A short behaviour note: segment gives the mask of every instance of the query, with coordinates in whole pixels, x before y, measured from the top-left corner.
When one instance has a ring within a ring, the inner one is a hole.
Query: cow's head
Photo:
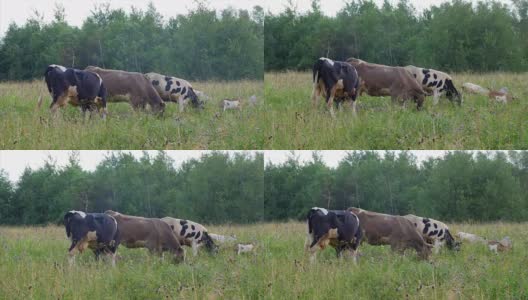
[[[446,236],[445,234],[446,242],[446,246],[451,250],[459,251],[462,243],[460,241],[456,241],[450,233],[450,231],[448,230],[446,230]]]
[[[63,220],[66,231],[67,237],[71,239],[75,243],[85,235],[89,230],[88,226],[86,222],[86,213],[79,211],[68,211],[64,216]]]
[[[214,254],[218,253],[218,250],[219,248],[214,242],[207,232],[204,231],[201,240],[202,244],[203,242],[205,247],[210,253]]]
[[[200,100],[197,95],[192,88],[189,88],[188,91],[188,95],[191,100],[193,107],[197,108],[204,109],[204,101]]]
[[[66,104],[69,97],[69,90],[70,86],[66,77],[65,72],[63,69],[56,66],[48,66],[45,72],[45,80],[49,91],[52,98],[52,102],[49,108],[54,112],[57,108]]]

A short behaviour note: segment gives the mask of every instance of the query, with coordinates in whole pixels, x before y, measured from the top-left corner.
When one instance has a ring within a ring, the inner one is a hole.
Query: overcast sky
[[[4,150],[0,152],[0,169],[5,171],[12,182],[17,182],[26,167],[33,169],[37,169],[45,164],[49,157],[56,161],[58,166],[65,166],[68,162],[71,152],[58,150],[53,151],[39,150]],[[103,151],[93,150],[83,150],[79,152],[79,158],[81,167],[86,170],[93,171],[101,160],[112,152],[107,150]],[[169,156],[174,160],[176,166],[180,166],[183,162],[193,158],[198,158],[209,151],[194,150],[189,151],[166,151]],[[137,157],[141,157],[144,151],[123,151],[132,154]],[[151,157],[157,156],[158,151],[147,151]],[[226,151],[230,153],[241,152],[253,152],[251,151]]]
[[[85,18],[89,15],[94,6],[104,3],[110,2],[107,0],[0,0],[0,36],[3,36],[8,27],[11,22],[21,25],[25,23],[28,18],[32,16],[35,10],[44,15],[44,20],[48,22],[52,20],[56,2],[61,4],[65,7],[66,21],[71,25],[80,26]],[[219,9],[230,7],[250,10],[257,5],[263,6],[266,10],[276,14],[284,10],[286,6],[287,0],[201,0],[206,2],[210,8]],[[166,20],[179,14],[185,14],[191,9],[196,7],[195,0],[151,0],[159,13],[163,15]],[[149,2],[145,0],[111,0],[111,8],[122,8],[129,12],[131,6],[145,10]],[[337,11],[344,7],[345,0],[323,0],[321,3],[321,8],[324,13],[328,15],[335,15]],[[420,11],[431,6],[433,4],[437,5],[447,0],[410,0],[411,4]],[[300,11],[306,11],[310,9],[311,0],[291,0]],[[511,0],[498,0],[501,2],[511,4]],[[374,0],[379,6],[384,0]],[[399,0],[389,0],[390,3],[396,4]]]

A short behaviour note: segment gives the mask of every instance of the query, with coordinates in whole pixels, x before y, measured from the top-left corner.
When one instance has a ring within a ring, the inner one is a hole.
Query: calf
[[[427,244],[420,233],[416,229],[414,225],[407,219],[401,216],[390,215],[373,212],[357,208],[349,208],[348,210],[353,212],[359,218],[366,241],[371,245],[390,245],[392,250],[403,254],[406,249],[411,248],[417,252],[419,258],[423,259],[427,259],[431,253],[431,245]]]
[[[225,99],[221,101],[221,106],[223,109],[223,111],[230,110],[241,110],[242,106],[242,104],[241,100],[237,99],[232,99],[234,100],[229,99]]]
[[[150,253],[154,253],[161,256],[164,251],[169,251],[173,256],[174,262],[181,262],[184,258],[184,252],[177,238],[172,231],[169,225],[161,220],[156,218],[146,218],[126,215],[109,210],[104,213],[113,217],[117,222],[119,229],[119,234],[121,243],[128,248],[147,248]]]
[[[417,110],[422,108],[425,97],[425,93],[420,85],[404,67],[393,67],[382,65],[369,63],[359,59],[354,58],[350,58],[346,61],[354,66],[360,78],[360,95],[364,92],[371,96],[390,96],[393,102],[400,100],[406,100],[411,99],[415,101],[417,105]]]
[[[321,94],[325,96],[327,105],[333,117],[334,114],[333,107],[334,98],[347,99],[351,99],[352,103],[353,113],[356,114],[356,105],[357,91],[359,87],[359,80],[357,71],[352,65],[346,62],[334,61],[328,58],[320,57],[313,66],[313,79],[312,102],[315,107],[317,105],[318,99]]]
[[[56,65],[49,65],[46,70],[44,75],[47,86],[52,98],[52,103],[50,108],[54,113],[57,108],[61,107],[69,103],[75,106],[80,106],[84,114],[88,110],[92,111],[94,106],[103,111],[102,115],[104,119],[107,113],[106,100],[106,90],[101,77],[97,74],[92,72],[79,70]]]
[[[410,214],[403,216],[413,223],[416,228],[422,235],[426,242],[433,244],[436,253],[438,253],[440,248],[446,243],[448,249],[453,250],[460,250],[460,242],[455,241],[449,230],[448,226],[442,222],[429,218],[424,218]]]
[[[203,246],[210,252],[215,253],[218,251],[218,247],[213,241],[209,235],[207,229],[203,225],[187,220],[177,219],[169,217],[165,217],[161,219],[161,220],[168,224],[178,239],[181,245],[191,246],[193,253],[193,255],[196,256],[199,248]]]
[[[466,92],[476,94],[487,96],[490,99],[500,103],[506,103],[510,102],[516,99],[508,91],[507,89],[503,87],[499,91],[491,90],[487,89],[475,84],[467,82],[463,84],[463,88]]]
[[[104,69],[93,66],[88,66],[85,70],[97,73],[102,79],[105,85],[107,92],[109,98],[112,97],[111,101],[128,101],[134,109],[144,109],[148,103],[149,104],[153,112],[159,113],[164,112],[165,104],[147,78],[143,74],[134,72],[129,72],[118,70]]]
[[[255,247],[255,245],[251,244],[237,244],[237,255],[240,255],[242,253],[248,253],[253,251]]]
[[[73,263],[76,252],[82,253],[87,247],[93,250],[97,260],[102,252],[112,257],[112,265],[115,266],[116,252],[120,242],[118,229],[116,220],[111,216],[100,213],[87,213],[73,210],[65,213],[63,220],[67,236],[72,242],[68,250],[70,263]]]
[[[323,208],[314,207],[307,213],[308,236],[305,245],[305,250],[310,251],[310,260],[315,262],[316,251],[319,249],[324,249],[328,244],[335,248],[337,256],[340,257],[343,250],[349,250],[353,256],[354,262],[357,262],[357,250],[362,237],[362,233],[359,219],[355,214],[349,211],[333,210],[328,210]]]
[[[167,76],[156,73],[146,73],[145,75],[159,95],[164,101],[168,101],[177,102],[179,105],[180,112],[183,112],[185,103],[190,100],[193,106],[197,108],[204,108],[204,102],[200,101],[191,84],[187,81],[183,79],[172,77]]]
[[[505,252],[509,251],[513,248],[511,239],[507,236],[506,237],[499,241],[488,241],[488,246],[489,250],[498,254],[498,252]]]
[[[459,232],[454,235],[460,239],[460,240],[469,242],[470,243],[480,243],[487,244],[487,240],[484,238],[474,234],[462,232]]]
[[[443,72],[431,69],[426,69],[418,67],[412,66],[408,66],[404,67],[409,71],[419,84],[421,84],[424,91],[431,92],[433,93],[433,102],[436,106],[439,96],[445,93],[446,97],[451,101],[456,101],[456,103],[460,105],[462,101],[462,99],[459,93],[455,87],[452,78],[447,74]]]

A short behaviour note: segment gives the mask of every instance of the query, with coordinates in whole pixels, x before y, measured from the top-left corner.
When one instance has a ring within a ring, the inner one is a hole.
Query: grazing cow
[[[474,234],[462,232],[459,232],[455,234],[456,237],[463,241],[466,241],[470,243],[480,243],[487,244],[487,240],[484,238]]]
[[[161,219],[161,220],[168,224],[173,231],[175,235],[178,239],[181,245],[184,245],[192,247],[193,255],[196,256],[199,248],[203,246],[211,253],[215,253],[218,251],[218,247],[213,241],[209,235],[207,229],[202,225],[198,223],[187,220],[177,219],[169,217],[165,217]]]
[[[359,82],[358,73],[352,65],[346,62],[334,61],[328,58],[320,57],[313,66],[313,79],[312,102],[315,107],[317,105],[319,96],[322,94],[325,96],[327,105],[333,117],[334,114],[333,107],[334,98],[345,99],[351,99],[352,103],[353,113],[356,114],[356,105],[357,91],[359,87]]]
[[[84,114],[87,110],[92,111],[94,106],[103,111],[102,115],[104,119],[107,113],[106,102],[106,90],[101,77],[97,74],[92,72],[79,70],[56,65],[49,65],[46,70],[44,75],[47,86],[52,98],[52,102],[50,109],[54,112],[58,108],[64,106],[68,102],[72,105],[80,107]]]
[[[161,98],[165,101],[170,101],[178,103],[179,105],[180,112],[183,112],[184,108],[184,104],[190,100],[192,104],[195,108],[204,108],[204,102],[200,101],[191,84],[187,81],[183,79],[172,77],[167,76],[156,73],[146,73],[145,75],[146,77],[155,89]]]
[[[161,220],[156,218],[148,218],[126,215],[113,211],[109,210],[104,213],[115,218],[119,229],[120,243],[129,248],[147,248],[150,253],[154,253],[161,256],[164,251],[169,251],[173,256],[174,262],[181,262],[184,258],[184,252],[177,238],[172,231],[169,225]]]
[[[93,250],[97,260],[102,253],[112,256],[112,265],[115,266],[116,252],[120,242],[119,237],[119,233],[116,220],[111,216],[101,213],[88,213],[73,210],[65,213],[63,220],[67,236],[72,242],[69,248],[69,262],[73,263],[76,252],[82,253],[87,247]]]
[[[118,70],[104,69],[93,66],[88,66],[85,70],[96,73],[103,79],[107,92],[109,98],[114,96],[114,99],[110,99],[108,100],[116,102],[125,100],[129,102],[134,109],[144,109],[148,103],[149,104],[153,112],[159,113],[164,112],[165,104],[147,78],[143,74],[134,72],[129,72]]]
[[[221,235],[219,234],[209,233],[209,236],[214,240],[219,243],[234,242],[238,239],[236,237],[235,235],[229,236]]]
[[[355,214],[349,211],[339,210],[329,210],[322,208],[314,207],[309,210],[307,217],[308,234],[304,249],[310,252],[310,260],[315,262],[316,250],[323,249],[329,244],[335,248],[337,256],[340,257],[343,250],[350,250],[355,263],[357,260],[357,249],[361,241],[362,233],[359,219]]]
[[[223,99],[220,104],[223,109],[223,111],[230,110],[241,110],[242,106],[242,104],[241,100],[237,99]]]
[[[455,101],[460,105],[462,101],[461,96],[455,87],[452,78],[447,74],[443,72],[431,69],[426,69],[418,67],[412,66],[406,66],[405,69],[407,69],[426,92],[433,93],[433,101],[435,105],[438,103],[438,99],[441,94],[445,93],[446,97],[451,101]]]
[[[255,247],[255,245],[251,244],[237,244],[237,255],[240,255],[242,253],[248,253],[253,251]]]
[[[377,97],[382,96],[390,96],[393,102],[411,99],[416,102],[418,111],[422,107],[425,99],[425,93],[420,85],[404,67],[393,67],[382,65],[369,63],[355,58],[350,58],[346,61],[354,66],[360,78],[360,94],[366,91],[368,95]]]
[[[453,250],[460,250],[460,242],[455,241],[449,230],[448,226],[442,222],[429,218],[425,218],[417,216],[410,214],[403,216],[407,219],[413,223],[416,228],[422,235],[426,242],[433,244],[435,253],[438,253],[440,248],[445,244],[447,245],[448,249]]]
[[[420,233],[416,229],[414,225],[407,219],[401,216],[390,215],[373,212],[357,208],[349,208],[360,220],[362,229],[367,242],[371,245],[390,245],[392,250],[402,253],[409,248],[415,249],[420,259],[427,259],[431,253],[431,245],[427,244]]]

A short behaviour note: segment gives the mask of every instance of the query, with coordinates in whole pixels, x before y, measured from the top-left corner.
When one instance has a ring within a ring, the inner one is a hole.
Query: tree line
[[[208,8],[203,2],[197,1],[197,6],[186,15],[178,15],[165,20],[151,2],[145,12],[134,8],[128,13],[121,9],[111,9],[109,3],[95,6],[80,28],[65,23],[65,12],[63,6],[57,5],[52,23],[45,23],[41,14],[37,12],[23,25],[11,24],[0,42],[0,80],[25,80],[42,77],[46,66],[50,64],[56,64],[83,69],[90,64],[106,68],[140,72],[154,72],[194,80],[206,80],[263,79],[263,48],[264,12],[261,7],[255,6],[252,11],[228,9],[218,11]]]
[[[79,164],[78,154],[73,152],[67,165],[61,168],[50,158],[43,167],[36,169],[26,168],[16,184],[10,182],[5,173],[0,168],[0,224],[24,225],[35,224],[60,223],[66,211],[75,210],[90,212],[103,212],[110,209],[127,214],[149,217],[160,217],[169,216],[194,220],[208,224],[213,223],[245,223],[263,221],[263,153],[257,152],[252,155],[248,153],[237,153],[230,155],[224,152],[211,152],[203,155],[198,159],[187,160],[178,167],[174,166],[174,161],[165,152],[161,151],[153,157],[146,152],[139,159],[126,152],[114,152],[106,156],[96,167],[94,171],[83,170]]]
[[[320,0],[313,0],[311,10],[306,13],[300,13],[291,0],[284,11],[278,14],[267,14],[265,18],[265,67],[267,71],[288,69],[295,70],[303,70],[310,69],[317,58],[323,56],[341,60],[353,57],[380,64],[405,66],[409,64],[449,71],[474,71],[478,72],[499,71],[510,71],[519,72],[528,70],[528,0],[512,0],[512,6],[495,1],[480,1],[473,6],[472,1],[456,0],[432,6],[419,14],[407,0],[401,0],[394,6],[387,0],[379,7],[371,0],[351,0],[333,17],[325,16],[320,9]]]
[[[460,151],[448,152],[443,158],[429,158],[420,163],[410,152],[388,152],[384,155],[371,151],[349,152],[335,168],[328,167],[316,151],[311,162],[302,163],[293,155],[284,163],[267,165],[264,172],[265,188],[264,204],[266,220],[304,219],[309,208],[316,206],[334,209],[345,209],[352,206],[383,213],[403,215],[410,213],[450,222],[479,221],[483,222],[500,220],[507,221],[528,221],[528,152],[498,152],[493,155],[481,152],[475,153]]]

